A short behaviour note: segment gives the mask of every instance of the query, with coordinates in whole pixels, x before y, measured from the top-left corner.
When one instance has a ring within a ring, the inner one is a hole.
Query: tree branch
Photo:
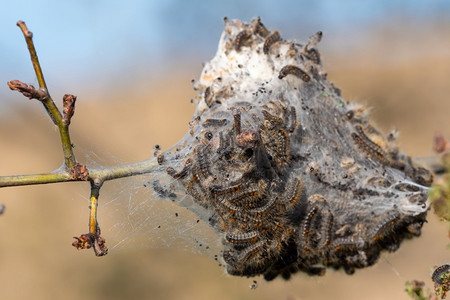
[[[32,32],[28,30],[27,26],[26,26],[25,22],[21,21],[17,21],[17,25],[21,30],[25,38],[28,48],[33,66],[39,83],[40,88],[47,89],[42,70],[40,66],[37,54],[32,40],[33,36]]]
[[[35,47],[32,39],[33,35],[31,31],[29,31],[24,21],[18,21],[17,25],[21,30],[25,38],[27,44],[31,59],[39,84],[40,89],[36,90],[33,86],[24,84],[19,81],[10,81],[8,84],[11,89],[18,90],[31,99],[31,98],[35,98],[41,101],[53,122],[59,128],[63,151],[65,164],[67,168],[71,168],[77,163],[72,149],[73,147],[70,138],[68,127],[70,122],[65,121],[65,120],[49,94],[44,78]],[[26,86],[27,88],[24,93],[23,89],[18,88],[21,86]],[[73,100],[72,106],[74,107],[76,97],[72,96]]]
[[[89,181],[101,186],[106,181],[132,176],[155,172],[161,169],[155,158],[151,158],[151,159],[136,163],[110,167],[104,167],[88,169],[83,165],[78,164],[79,167],[84,167],[88,174],[76,174],[80,172],[73,169],[68,170],[63,168],[47,173],[23,175],[4,176],[0,176],[0,188],[5,187],[19,186],[41,184],[78,181]]]
[[[102,184],[96,184],[91,182],[91,191],[90,204],[89,209],[90,207],[89,226],[89,236],[93,237],[93,241],[91,243],[94,249],[95,256],[103,256],[108,253],[108,249],[105,244],[105,239],[101,237],[101,233],[100,228],[97,221],[97,214],[98,200]]]
[[[13,80],[7,83],[10,89],[18,91],[30,99],[36,99],[41,101],[53,122],[59,129],[64,158],[64,164],[58,169],[48,173],[10,176],[0,176],[0,188],[3,187],[66,182],[75,181],[90,181],[91,185],[90,210],[89,223],[89,233],[76,237],[76,241],[72,244],[78,249],[87,249],[93,247],[96,256],[102,256],[107,254],[108,250],[105,244],[105,239],[100,236],[100,229],[97,219],[97,214],[98,200],[101,187],[105,181],[130,176],[161,170],[156,159],[149,159],[138,163],[107,168],[99,168],[89,169],[84,165],[77,163],[73,150],[73,146],[69,134],[69,126],[75,110],[76,96],[68,94],[64,95],[63,100],[63,111],[61,113],[50,96],[44,78],[43,74],[32,38],[34,36],[22,20],[17,23],[25,38],[29,51],[31,59],[39,84],[39,89],[18,80]],[[1,213],[5,209],[2,205]]]
[[[42,184],[55,183],[60,182],[73,181],[70,174],[65,170],[56,170],[50,173],[22,175],[4,176],[0,176],[0,187],[7,187],[29,185]]]

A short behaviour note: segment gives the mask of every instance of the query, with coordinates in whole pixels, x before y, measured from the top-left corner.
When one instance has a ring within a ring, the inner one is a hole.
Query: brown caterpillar
[[[307,73],[298,67],[293,65],[287,65],[280,70],[278,78],[281,79],[282,79],[288,75],[293,75],[301,79],[305,82],[309,82],[311,78],[310,77]]]
[[[247,245],[255,243],[257,241],[258,233],[257,231],[250,231],[252,232],[240,233],[227,233],[226,236],[226,240],[233,244],[247,244]]]
[[[288,162],[290,158],[289,156],[290,152],[290,140],[288,134],[282,129],[280,129],[277,134],[276,140],[277,146],[277,150],[278,154],[282,157],[283,162]]]
[[[254,244],[253,244],[250,246],[238,256],[238,259],[240,263],[248,260],[257,255],[257,254],[261,252],[263,245],[263,243],[262,242],[258,242]]]
[[[227,153],[227,151],[229,144],[229,140],[225,140],[222,132],[219,132],[219,146],[216,152],[220,154],[219,157],[220,158],[224,157]]]
[[[270,124],[269,129],[271,129],[274,127],[272,126],[282,125],[284,122],[282,118],[275,116],[271,114],[266,110],[262,110],[262,112],[264,116],[265,120],[267,120]]]
[[[361,126],[357,125],[355,127],[356,131],[357,129],[358,134],[354,133],[352,133],[352,137],[357,145],[368,154],[371,156],[375,157],[377,159],[382,163],[387,165],[389,162],[387,158],[387,154],[376,144],[367,137],[363,130]]]
[[[250,208],[256,208],[261,206],[261,202],[259,198],[260,194],[258,190],[252,190],[247,192],[246,192],[234,197],[229,200],[229,202],[238,206]]]
[[[202,124],[203,127],[213,127],[224,126],[228,124],[228,120],[226,119],[206,119]]]
[[[435,268],[433,272],[431,277],[434,283],[440,285],[447,283],[443,281],[443,275],[447,275],[447,282],[450,281],[450,265],[448,264],[444,264]]]
[[[303,53],[303,55],[309,59],[313,62],[318,65],[320,64],[320,56],[319,52],[315,49],[313,48]]]
[[[271,46],[275,43],[279,41],[280,41],[281,37],[279,31],[275,30],[272,34],[267,37],[264,43],[263,49],[263,53],[266,54],[268,54]]]
[[[214,92],[210,89],[212,88],[208,86],[205,90],[204,95],[204,100],[208,107],[211,107],[213,103],[214,97]]]
[[[214,187],[211,188],[211,193],[217,196],[219,196],[233,194],[240,192],[243,188],[242,184],[235,184],[237,185],[230,186],[226,188]]]
[[[286,202],[289,202],[290,205],[293,205],[301,198],[303,189],[303,181],[298,179],[299,178],[293,178],[287,186],[284,196]]]
[[[334,216],[328,210],[328,214],[327,214],[322,222],[320,237],[320,242],[318,246],[318,248],[324,248],[329,246],[331,241],[332,235],[332,231],[334,223]]]
[[[318,44],[321,40],[323,35],[322,31],[319,31],[317,32],[309,38],[309,40],[305,48],[306,48],[306,51],[309,51]]]
[[[245,186],[241,185],[236,185],[229,189],[213,189],[211,192],[218,201],[222,204],[234,210],[238,210],[244,208],[250,209],[259,208],[264,205],[259,197],[265,192],[259,190],[258,186],[254,185]]]
[[[265,217],[268,211],[269,211],[274,208],[277,199],[275,197],[271,197],[267,203],[263,206],[258,208],[252,209],[249,210],[249,214],[254,215],[256,215],[257,218]]]
[[[336,253],[348,251],[358,248],[358,243],[356,242],[351,238],[339,238],[335,240],[334,240],[331,245],[334,250],[334,252],[338,252]]]
[[[192,166],[192,162],[191,159],[187,159],[183,168],[180,172],[177,173],[172,167],[167,167],[166,172],[175,179],[181,179],[188,175],[189,171],[190,170]]]
[[[306,243],[309,242],[309,237],[311,232],[311,228],[314,216],[318,213],[317,208],[318,207],[313,207],[308,213],[303,223],[302,230],[302,237]]]
[[[251,34],[250,34],[245,30],[244,30],[237,34],[235,41],[235,49],[236,51],[240,51],[240,48],[251,38]]]
[[[206,154],[204,149],[201,149],[200,152],[197,157],[198,161],[198,165],[200,169],[201,173],[205,178],[211,175],[209,168],[210,163],[207,159],[207,154]]]
[[[291,106],[290,109],[290,123],[288,127],[290,133],[294,132],[295,129],[298,123],[297,120],[296,114],[296,110],[294,106]]]
[[[239,111],[240,110],[234,109],[232,113],[234,120],[234,129],[235,135],[239,135],[241,132],[241,115]]]
[[[256,23],[255,27],[254,32],[262,37],[266,38],[270,33],[270,31],[264,26],[259,17],[258,17],[256,21]]]
[[[162,187],[159,181],[160,180],[154,180],[153,183],[153,188],[157,195],[162,198],[168,198],[172,200],[174,200],[177,198],[176,194],[171,190],[173,189]]]
[[[164,160],[164,154],[158,154],[157,159],[158,164],[161,165],[163,164]]]
[[[372,228],[369,233],[369,238],[373,239],[375,241],[381,240],[386,235],[390,232],[388,231],[394,228],[395,228],[395,224],[398,220],[400,216],[399,212],[394,212],[389,216],[382,220],[381,221],[378,225]]]
[[[209,203],[206,197],[205,193],[202,189],[202,188],[197,185],[190,185],[186,187],[186,189],[189,195],[190,195],[203,207],[207,208],[209,207]]]

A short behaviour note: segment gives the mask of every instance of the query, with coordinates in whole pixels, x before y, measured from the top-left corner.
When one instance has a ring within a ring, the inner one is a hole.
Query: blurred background
[[[343,98],[370,106],[375,123],[384,130],[399,129],[401,149],[413,156],[432,156],[432,137],[437,130],[450,137],[450,1],[381,1],[331,1],[144,1],[8,1],[0,0],[0,175],[24,174],[50,171],[59,167],[63,159],[58,134],[38,101],[30,101],[7,87],[6,82],[15,79],[38,86],[22,34],[15,25],[18,20],[24,20],[34,34],[34,41],[51,95],[59,106],[65,92],[77,95],[78,101],[71,127],[71,134],[78,160],[82,163],[108,165],[144,160],[153,154],[152,147],[159,143],[165,150],[184,135],[195,108],[188,100],[195,96],[189,81],[199,76],[203,63],[214,56],[223,25],[223,16],[249,21],[258,15],[269,29],[279,29],[283,38],[304,41],[318,30],[325,32],[319,48],[330,80],[343,90]],[[181,251],[189,239],[210,235],[206,227],[188,231],[184,227],[196,217],[186,213],[184,220],[173,216],[180,208],[153,198],[149,192],[137,191],[138,181],[125,180],[105,183],[100,200],[99,220],[111,251],[106,257],[96,258],[91,251],[78,252],[71,246],[72,237],[87,232],[89,186],[85,182],[1,189],[0,202],[6,205],[6,211],[0,218],[0,299],[9,299],[344,299],[409,299],[404,292],[404,281],[415,279],[424,280],[431,289],[430,273],[433,266],[450,260],[446,226],[431,212],[421,237],[404,243],[396,253],[383,255],[378,264],[351,276],[329,270],[323,278],[313,278],[300,274],[287,282],[279,280],[268,283],[257,277],[258,289],[250,290],[253,279],[229,277],[205,251]],[[118,246],[127,234],[140,242]],[[163,224],[166,230],[155,233],[155,224]],[[135,231],[130,225],[141,224],[144,229]],[[140,214],[130,214],[130,207],[140,209]]]

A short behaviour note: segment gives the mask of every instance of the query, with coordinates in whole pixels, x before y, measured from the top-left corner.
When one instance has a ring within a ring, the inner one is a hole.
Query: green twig
[[[132,176],[154,172],[160,169],[160,167],[155,158],[137,163],[110,167],[93,168],[89,169],[85,168],[88,174],[84,175],[73,169],[69,170],[62,168],[49,173],[34,174],[26,175],[0,176],[0,188],[6,187],[41,184],[76,181],[85,181],[87,180],[101,186],[103,182],[120,178]]]
[[[108,249],[105,244],[105,239],[101,237],[101,233],[100,228],[98,224],[97,214],[98,200],[102,184],[96,184],[91,181],[91,191],[90,204],[89,209],[90,207],[89,226],[89,236],[93,237],[92,245],[96,256],[103,256],[108,253]]]
[[[60,133],[64,157],[65,164],[67,168],[71,168],[77,163],[72,149],[68,127],[68,122],[64,122],[63,117],[51,97],[47,88],[44,78],[41,66],[40,65],[35,47],[32,39],[33,35],[31,31],[29,31],[26,25],[23,21],[18,21],[17,25],[21,30],[25,38],[27,44],[31,59],[38,81],[40,89],[39,90],[41,95],[37,99],[41,101],[54,124],[57,125]],[[11,89],[11,81],[9,84]]]
[[[57,170],[50,173],[36,174],[22,175],[4,176],[0,176],[0,187],[7,187],[29,185],[42,184],[55,183],[60,182],[73,181],[68,171],[66,170]]]
[[[16,26],[20,27],[20,28],[24,35],[28,48],[33,66],[39,83],[40,88],[47,89],[42,70],[40,66],[37,54],[32,39],[33,35],[31,31],[29,31],[26,25],[23,21],[18,21]]]

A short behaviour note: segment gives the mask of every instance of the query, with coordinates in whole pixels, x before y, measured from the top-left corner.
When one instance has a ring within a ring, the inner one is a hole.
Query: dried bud
[[[45,99],[48,95],[47,91],[44,89],[36,89],[33,85],[29,85],[22,82],[18,80],[12,80],[7,83],[10,89],[12,90],[16,90],[23,94],[26,97],[30,99],[36,99],[41,101]]]
[[[70,169],[70,173],[72,177],[72,179],[76,179],[84,181],[88,180],[89,171],[88,170],[85,165],[82,165],[78,163],[77,163]]]
[[[67,94],[66,93],[63,97],[63,122],[67,125],[71,124],[70,123],[70,121],[74,113],[75,105],[75,104],[77,97],[73,95]]]

